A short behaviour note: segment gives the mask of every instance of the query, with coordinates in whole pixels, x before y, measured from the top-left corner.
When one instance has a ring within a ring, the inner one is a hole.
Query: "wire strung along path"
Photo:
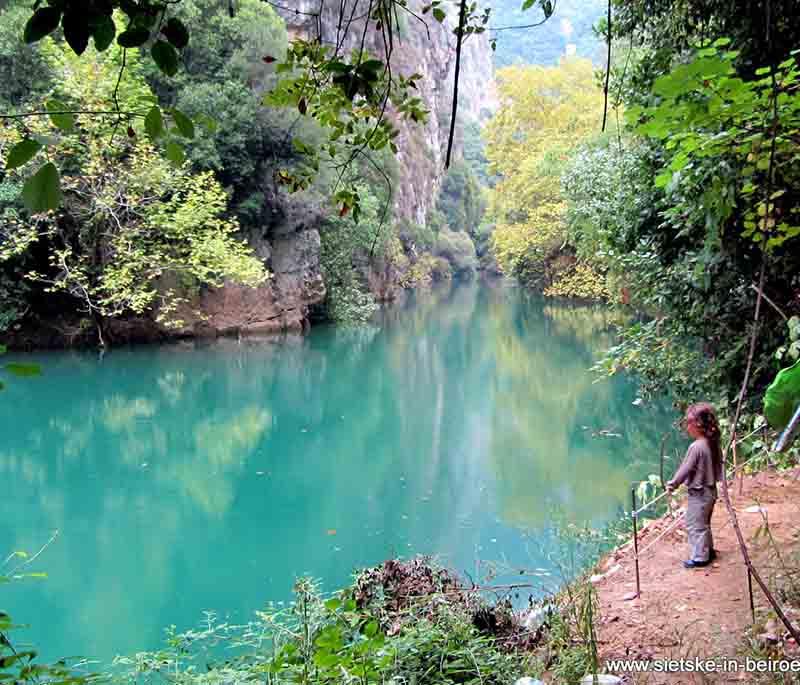
[[[648,525],[638,536],[642,595],[635,598],[634,550],[631,544],[617,550],[601,561],[601,571],[614,571],[596,582],[600,606],[599,646],[603,658],[640,658],[649,659],[735,657],[742,645],[742,638],[752,622],[747,586],[747,574],[726,509],[718,502],[711,522],[718,559],[708,567],[692,570],[683,569],[682,563],[688,552],[682,517],[667,516]],[[767,515],[771,533],[785,555],[800,551],[800,469],[780,474],[768,471],[744,478],[742,495],[731,487],[732,502],[737,512],[742,533],[766,578],[776,571],[776,561],[765,536],[755,537]],[[651,684],[705,682],[755,682],[748,674],[716,674],[705,681],[686,674],[651,674],[627,681]],[[761,616],[768,607],[763,595],[756,587],[754,593],[757,615]],[[785,648],[800,660],[798,647],[787,640]],[[747,510],[758,504],[766,513]],[[800,618],[790,608],[794,622]]]

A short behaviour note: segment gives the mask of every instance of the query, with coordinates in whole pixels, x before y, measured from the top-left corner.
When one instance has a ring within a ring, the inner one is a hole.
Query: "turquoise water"
[[[165,626],[195,627],[208,609],[227,621],[245,621],[268,600],[286,601],[298,575],[319,577],[328,590],[347,584],[354,569],[397,555],[431,553],[474,578],[523,576],[536,595],[558,583],[565,545],[554,532],[555,519],[604,525],[628,503],[631,482],[654,472],[660,436],[671,420],[666,412],[634,405],[636,385],[621,377],[597,383],[587,370],[608,341],[612,314],[602,309],[547,303],[505,287],[468,284],[434,291],[383,311],[378,327],[354,330],[318,327],[305,337],[113,349],[101,359],[94,353],[45,353],[18,358],[43,364],[44,375],[31,379],[10,379],[0,397],[0,480],[0,552],[37,551],[58,531],[56,538],[25,571],[46,571],[48,579],[0,585],[0,607],[31,627],[23,633],[49,657],[77,654],[102,658],[159,646]]]

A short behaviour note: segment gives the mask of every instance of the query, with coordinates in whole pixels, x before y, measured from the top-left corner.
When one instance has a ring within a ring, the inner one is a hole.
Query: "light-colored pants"
[[[710,522],[717,497],[717,486],[706,486],[702,488],[693,488],[689,489],[688,503],[686,515],[686,526],[690,551],[690,560],[697,562],[707,562],[713,547],[713,540]]]

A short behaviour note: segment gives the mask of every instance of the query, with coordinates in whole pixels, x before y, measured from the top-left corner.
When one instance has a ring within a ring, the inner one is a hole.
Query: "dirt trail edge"
[[[719,499],[711,522],[718,558],[708,567],[690,570],[683,568],[682,563],[688,553],[684,528],[681,523],[640,556],[641,597],[631,598],[635,591],[633,546],[626,545],[605,557],[600,564],[602,578],[594,578],[600,604],[599,651],[602,659],[640,659],[649,660],[713,658],[742,660],[741,650],[745,633],[752,624],[746,571],[724,503]],[[772,536],[782,556],[796,560],[800,545],[800,469],[778,473],[767,471],[745,478],[741,496],[738,482],[731,484],[732,501],[755,564],[770,581],[783,572],[766,535],[756,535],[767,517]],[[696,683],[758,682],[756,676],[746,672],[707,674],[626,674],[616,671],[628,683]],[[643,550],[675,521],[668,515],[649,524],[639,536],[639,549]],[[763,618],[769,605],[754,582],[755,612]],[[783,642],[788,658],[800,659],[799,648],[791,640]],[[800,619],[800,612],[788,607],[790,618],[795,625]],[[785,682],[800,682],[799,674],[790,679]]]

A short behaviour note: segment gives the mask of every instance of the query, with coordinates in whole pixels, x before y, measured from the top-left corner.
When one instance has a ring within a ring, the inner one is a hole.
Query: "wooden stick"
[[[631,488],[632,511],[632,515],[634,538],[634,554],[636,577],[636,590],[637,596],[641,596],[639,560],[638,549],[638,537],[637,522],[635,489]]]
[[[751,284],[751,288],[761,295],[766,302],[772,306],[775,311],[785,320],[783,321],[788,321],[788,317],[768,296],[761,291],[755,283]]]

